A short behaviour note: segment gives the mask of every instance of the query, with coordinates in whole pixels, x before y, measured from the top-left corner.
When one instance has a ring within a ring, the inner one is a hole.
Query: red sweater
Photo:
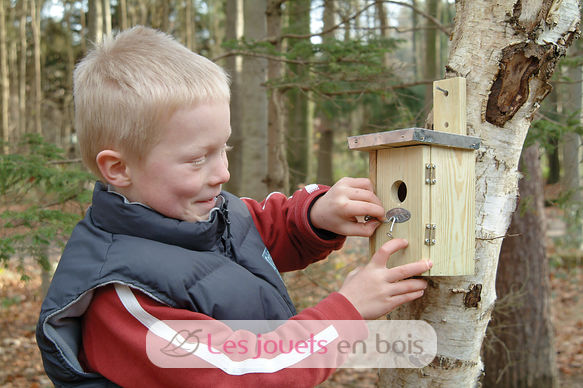
[[[338,320],[363,320],[350,302],[339,293],[333,293],[315,306],[303,311],[272,332],[256,335],[243,330],[233,331],[208,316],[188,310],[173,308],[158,302],[142,293],[124,286],[108,285],[97,289],[83,320],[83,348],[80,355],[88,370],[97,372],[119,385],[126,387],[254,387],[313,387],[328,378],[345,355],[339,353],[336,344],[342,340],[352,341],[365,338],[366,333],[365,323],[348,328],[329,321]],[[342,247],[345,238],[323,239],[313,229],[308,221],[309,205],[324,192],[322,188],[311,185],[297,192],[290,199],[280,193],[273,193],[260,203],[249,199],[244,199],[253,217],[256,226],[278,269],[283,272],[303,268],[313,262],[323,259],[333,250]],[[152,338],[164,337],[157,329],[161,324],[170,334],[165,339],[167,344],[180,333],[179,327],[172,328],[160,322],[171,320],[187,320],[211,325],[200,340],[199,351],[183,357],[158,357],[163,353],[152,354]],[[310,336],[331,325],[335,326],[337,334],[322,342],[310,341]],[[292,343],[296,346],[294,354],[304,355],[308,358],[280,361],[291,348]],[[304,326],[298,322],[303,320],[322,321],[322,326],[318,328]],[[267,347],[267,341],[271,344],[286,344],[277,351]],[[200,367],[186,367],[191,361]],[[325,346],[314,348],[314,344]]]

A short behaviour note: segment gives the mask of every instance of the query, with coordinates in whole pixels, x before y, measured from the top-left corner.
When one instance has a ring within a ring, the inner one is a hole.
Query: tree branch
[[[407,88],[415,86],[429,84],[434,81],[419,81],[417,82],[407,83],[396,85],[392,85],[380,88],[374,88],[356,89],[330,92],[318,91],[317,92],[319,95],[331,97],[333,96],[350,95],[358,95],[368,93],[390,91]],[[297,83],[288,83],[284,84],[280,84],[275,87],[280,88],[294,88],[298,89],[302,91],[315,91],[313,87],[307,86],[305,84]]]
[[[395,1],[385,0],[384,2],[402,6],[410,8],[414,12],[424,17],[434,23],[437,28],[449,36],[451,34],[451,30],[442,25],[438,19],[431,15],[410,4],[399,1]]]
[[[271,61],[277,61],[290,64],[308,65],[313,64],[323,64],[324,62],[315,61],[297,60],[289,59],[273,55],[263,53],[259,53],[251,51],[241,50],[231,50],[227,52],[212,59],[213,62],[232,56],[238,55],[245,56],[262,58],[267,59]]]
[[[320,36],[325,35],[337,29],[350,21],[355,19],[363,13],[368,9],[376,5],[374,2],[367,5],[353,14],[343,19],[335,25],[329,28],[318,33],[302,34],[285,34],[277,36],[267,37],[264,39],[257,41],[260,42],[268,42],[274,44],[285,39],[309,39],[316,36]]]

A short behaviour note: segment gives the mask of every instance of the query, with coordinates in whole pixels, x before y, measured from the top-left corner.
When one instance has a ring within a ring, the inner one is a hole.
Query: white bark
[[[381,386],[439,387],[476,387],[483,368],[480,356],[480,349],[495,300],[495,278],[502,238],[506,233],[516,204],[518,176],[517,169],[523,142],[535,112],[549,90],[548,81],[558,58],[572,42],[578,30],[579,14],[577,0],[549,1],[521,1],[501,0],[488,2],[461,0],[456,2],[456,17],[446,72],[448,76],[464,76],[467,81],[467,112],[468,134],[482,138],[481,148],[476,155],[476,272],[474,276],[432,278],[425,296],[391,314],[391,319],[423,319],[433,326],[438,336],[438,355],[430,365],[419,370],[411,369],[389,370],[381,373]]]

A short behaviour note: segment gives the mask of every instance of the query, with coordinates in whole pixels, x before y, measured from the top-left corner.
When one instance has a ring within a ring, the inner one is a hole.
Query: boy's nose
[[[224,184],[229,181],[230,177],[230,173],[228,169],[228,163],[225,158],[225,160],[219,160],[215,165],[212,172],[211,171],[211,176],[210,183],[214,185]]]

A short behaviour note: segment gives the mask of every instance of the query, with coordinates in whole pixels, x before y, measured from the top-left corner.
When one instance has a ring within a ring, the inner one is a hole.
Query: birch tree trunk
[[[243,109],[242,131],[243,137],[241,146],[242,152],[241,190],[244,195],[259,200],[264,198],[267,193],[266,179],[267,175],[267,97],[265,89],[267,62],[264,58],[244,57],[243,61],[241,91],[245,105]],[[244,5],[244,37],[249,40],[260,40],[266,37],[266,20],[265,16],[266,0],[245,0]]]
[[[380,387],[477,387],[483,370],[480,352],[483,338],[496,299],[495,286],[496,271],[502,238],[506,233],[516,205],[518,173],[517,167],[525,136],[539,104],[550,91],[549,79],[559,59],[579,32],[579,10],[577,0],[550,1],[521,1],[499,0],[486,3],[468,0],[458,0],[456,4],[456,18],[446,70],[447,76],[461,76],[467,79],[467,112],[468,134],[482,138],[482,144],[476,155],[476,271],[474,276],[431,278],[424,297],[399,309],[390,315],[391,319],[421,319],[431,324],[437,333],[437,356],[428,366],[421,369],[386,369],[381,372]]]

